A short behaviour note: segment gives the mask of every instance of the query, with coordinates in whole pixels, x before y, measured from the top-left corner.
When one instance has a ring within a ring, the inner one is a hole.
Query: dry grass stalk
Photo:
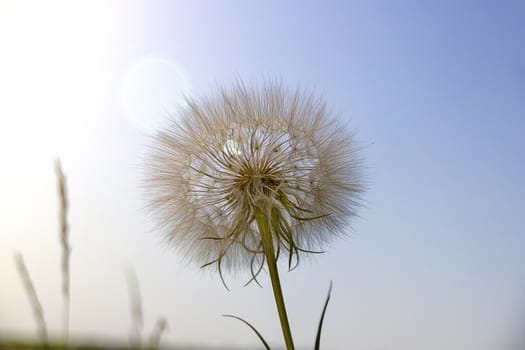
[[[126,272],[126,276],[130,298],[130,311],[132,319],[132,327],[130,336],[132,343],[137,349],[141,347],[141,334],[143,326],[143,314],[141,293],[140,292],[138,279],[135,271],[132,267]]]
[[[158,318],[154,328],[150,336],[150,348],[153,349],[158,349],[160,344],[161,338],[163,334],[168,327],[168,323],[166,319],[162,317]]]
[[[67,215],[69,207],[69,203],[67,199],[67,192],[66,179],[62,169],[60,160],[58,158],[55,162],[55,169],[58,182],[58,187],[60,206],[60,227],[59,231],[60,237],[60,242],[62,250],[61,268],[62,276],[63,313],[63,340],[65,344],[67,344],[69,335],[70,300],[70,275],[69,266],[71,250],[69,242],[69,226],[67,220]]]
[[[18,253],[15,253],[14,258],[17,270],[19,274],[23,284],[25,290],[28,296],[30,304],[32,308],[35,320],[37,324],[37,331],[42,343],[47,344],[47,328],[43,313],[43,309],[39,300],[35,289],[24,261],[22,254]]]

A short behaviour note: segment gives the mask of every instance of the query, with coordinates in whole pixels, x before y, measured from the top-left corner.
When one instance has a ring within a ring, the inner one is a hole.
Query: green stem
[[[272,235],[269,221],[269,217],[263,208],[256,208],[255,213],[255,217],[261,236],[267,265],[269,270],[273,291],[283,333],[287,350],[295,350],[293,340],[289,324],[283,296],[281,286],[277,265],[274,249]]]

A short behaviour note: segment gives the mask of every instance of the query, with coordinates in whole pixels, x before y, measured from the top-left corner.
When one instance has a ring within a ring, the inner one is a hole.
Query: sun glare
[[[162,126],[162,123],[166,121],[167,115],[171,115],[176,109],[184,104],[184,96],[189,95],[189,87],[187,79],[177,63],[169,59],[151,57],[140,60],[129,67],[122,81],[121,94],[121,106],[126,116],[136,127],[145,132],[151,132]]]
[[[0,13],[0,111],[0,153],[4,158],[17,159],[27,157],[31,160],[51,157],[57,154],[72,151],[71,139],[75,129],[82,126],[82,121],[89,116],[99,83],[103,26],[101,3],[93,2],[45,1],[12,1],[3,4]]]

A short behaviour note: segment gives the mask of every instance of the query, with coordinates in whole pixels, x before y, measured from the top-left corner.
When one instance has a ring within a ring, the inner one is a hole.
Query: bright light
[[[101,3],[93,2],[47,1],[13,1],[2,4],[0,15],[0,156],[16,159],[30,156],[34,159],[44,158],[47,163],[50,157],[63,152],[71,152],[71,139],[73,130],[82,126],[82,121],[90,116],[99,86],[103,37],[104,32]]]
[[[240,155],[241,155],[241,153],[239,145],[236,141],[230,139],[226,141],[224,147],[224,152],[230,156],[232,157],[236,157]]]
[[[185,76],[177,64],[172,60],[157,58],[147,58],[139,61],[130,67],[127,71],[122,83],[121,98],[122,107],[126,115],[136,127],[146,132],[151,132],[162,126],[167,119],[167,115],[173,115],[176,109],[184,105],[184,97],[189,94],[189,87]]]

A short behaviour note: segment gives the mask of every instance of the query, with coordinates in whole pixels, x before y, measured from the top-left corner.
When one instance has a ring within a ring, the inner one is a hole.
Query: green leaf
[[[271,350],[271,349],[260,333],[257,331],[255,327],[250,324],[250,323],[239,317],[232,315],[223,315],[221,316],[226,317],[233,318],[239,320],[244,323],[252,329],[257,335],[265,347],[266,350]]]
[[[319,350],[320,348],[320,344],[321,332],[325,314],[327,309],[328,304],[331,296],[332,284],[330,281],[330,285],[327,297],[324,305],[319,324],[318,328],[317,333],[314,350]]]

